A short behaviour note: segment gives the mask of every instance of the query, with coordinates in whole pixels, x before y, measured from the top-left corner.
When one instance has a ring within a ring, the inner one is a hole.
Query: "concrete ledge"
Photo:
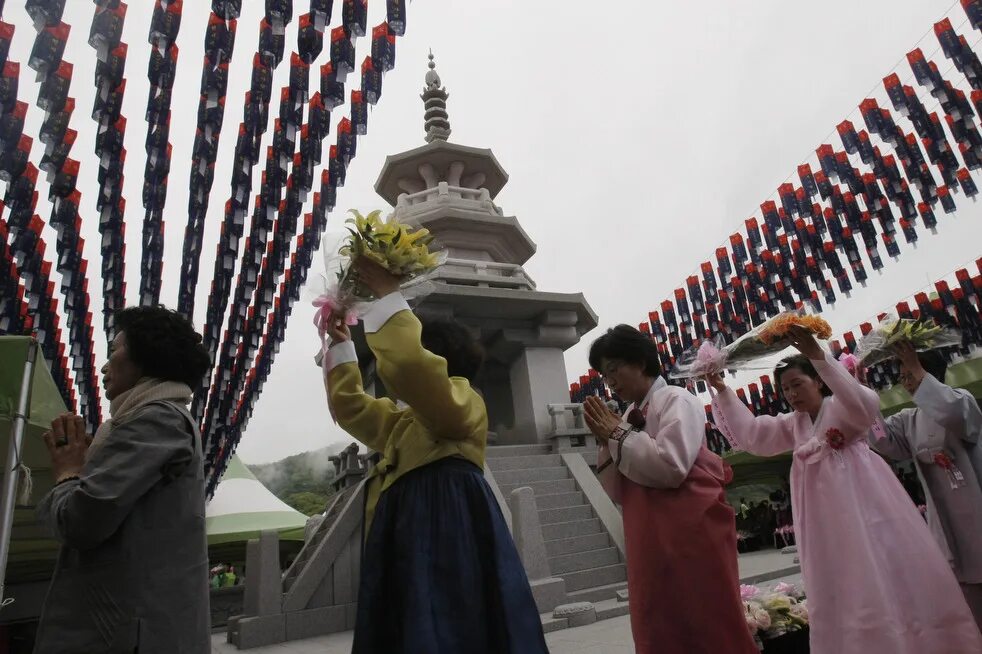
[[[629,613],[629,605],[625,602],[621,602],[617,600],[605,600],[594,605],[596,610],[597,621],[618,617]]]
[[[241,617],[236,624],[236,631],[231,642],[239,649],[249,649],[282,643],[286,640],[286,615],[281,614],[267,616]]]
[[[286,614],[286,640],[290,641],[309,638],[347,630],[347,616],[346,605],[342,605],[294,612]]]
[[[541,618],[543,632],[548,633],[569,628],[568,620],[564,618],[560,619],[553,618],[548,615],[543,615]]]
[[[621,561],[626,561],[626,549],[622,516],[610,498],[604,490],[592,469],[588,465],[582,454],[576,453],[563,453],[561,456],[564,464],[601,522],[621,556]]]
[[[740,579],[741,584],[752,585],[797,574],[801,572],[800,565],[795,565],[769,571],[762,573],[745,577]]]
[[[565,582],[562,578],[546,578],[529,582],[538,611],[542,613],[550,612],[558,606],[567,601],[567,596]]]
[[[555,609],[553,613],[553,618],[560,619],[567,619],[569,627],[576,627],[588,625],[597,621],[597,613],[593,604],[588,602],[579,602],[560,606]]]

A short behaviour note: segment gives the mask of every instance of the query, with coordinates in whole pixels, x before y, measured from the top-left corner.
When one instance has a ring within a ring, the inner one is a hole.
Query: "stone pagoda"
[[[433,279],[435,289],[417,302],[416,311],[422,318],[451,318],[471,328],[487,350],[487,361],[478,386],[484,396],[497,445],[510,445],[543,441],[552,430],[548,405],[569,402],[564,352],[597,325],[597,317],[582,294],[541,292],[522,267],[536,252],[536,246],[515,217],[506,215],[493,201],[509,178],[491,150],[452,143],[447,103],[448,93],[441,83],[431,52],[423,90],[425,145],[387,157],[374,188],[393,207],[398,220],[428,228],[450,257]],[[373,363],[366,364],[366,387],[372,380]]]

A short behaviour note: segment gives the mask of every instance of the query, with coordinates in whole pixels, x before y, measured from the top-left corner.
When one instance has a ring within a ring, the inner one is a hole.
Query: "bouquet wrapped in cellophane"
[[[892,358],[894,345],[901,341],[909,341],[915,350],[919,352],[946,347],[962,345],[962,335],[958,329],[938,326],[931,320],[918,320],[891,318],[885,320],[860,340],[856,347],[855,355],[865,368]]]
[[[323,340],[327,323],[331,316],[343,316],[349,325],[355,325],[369,303],[376,299],[368,289],[361,284],[355,263],[360,257],[374,262],[402,280],[402,293],[408,297],[418,297],[429,291],[427,280],[446,259],[446,253],[432,251],[433,237],[428,230],[397,221],[393,215],[386,219],[382,219],[382,211],[376,210],[364,216],[356,210],[350,210],[353,217],[346,221],[348,233],[337,248],[324,247],[325,259],[324,291],[312,302],[317,309],[315,322]],[[316,357],[319,366],[323,354]]]
[[[780,313],[723,348],[719,338],[714,342],[706,341],[682,353],[669,374],[670,378],[694,379],[725,370],[746,370],[759,367],[759,360],[778,353],[789,347],[791,343],[789,334],[792,327],[801,327],[809,331],[818,339],[826,340],[831,337],[831,327],[823,318],[797,311]]]

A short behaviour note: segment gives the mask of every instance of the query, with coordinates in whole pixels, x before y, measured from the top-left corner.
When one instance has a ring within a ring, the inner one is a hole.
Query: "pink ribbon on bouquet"
[[[344,312],[345,308],[336,296],[328,293],[317,297],[312,303],[317,309],[314,316],[313,323],[317,327],[322,347],[322,356],[321,365],[328,392],[327,398],[329,411],[333,421],[337,424],[336,414],[331,399],[329,373],[331,366],[330,343],[327,337],[327,329],[334,315],[340,314],[345,316],[344,323],[350,327],[358,324],[358,317],[352,312]]]

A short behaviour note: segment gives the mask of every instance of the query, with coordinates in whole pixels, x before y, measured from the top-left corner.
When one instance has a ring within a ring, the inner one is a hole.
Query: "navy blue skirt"
[[[352,654],[539,654],[548,652],[527,576],[499,507],[478,466],[459,458],[446,458],[408,473],[382,494],[364,547]]]

